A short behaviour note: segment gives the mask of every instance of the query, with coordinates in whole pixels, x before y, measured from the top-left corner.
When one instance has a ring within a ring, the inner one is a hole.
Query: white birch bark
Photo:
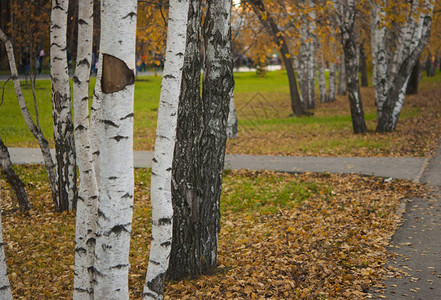
[[[5,300],[12,300],[12,294],[8,276],[6,261],[6,258],[4,248],[5,243],[4,243],[2,235],[1,213],[1,207],[0,209],[0,299]],[[0,188],[1,190],[1,185]]]
[[[163,290],[165,277],[168,266],[171,247],[173,213],[171,187],[172,183],[172,172],[173,154],[176,138],[177,113],[182,81],[182,71],[184,63],[184,55],[186,47],[187,27],[189,0],[170,0],[167,41],[166,60],[164,68],[159,107],[154,156],[152,167],[151,192],[152,214],[152,236],[149,260],[143,294],[143,299],[163,299]]]
[[[226,130],[227,138],[229,139],[237,137],[238,133],[238,123],[237,116],[235,108],[234,99],[234,95],[233,95],[230,100],[229,107],[229,111]]]
[[[383,0],[379,1],[371,0],[371,41],[373,72],[373,82],[375,89],[375,99],[377,107],[377,120],[381,118],[382,109],[387,97],[388,87],[388,65],[389,65],[386,48],[386,26],[381,24],[381,20],[385,18],[385,13],[383,7],[387,6],[387,1]]]
[[[433,0],[424,0],[421,12],[420,1],[412,1],[409,14],[404,26],[400,28],[397,44],[397,48],[392,61],[388,68],[389,77],[387,82],[388,88],[387,98],[384,102],[381,115],[377,127],[377,132],[391,131],[395,130],[398,121],[399,113],[403,104],[408,81],[413,68],[418,60],[428,41],[430,35],[433,7]]]
[[[322,51],[321,49],[318,59],[318,81],[320,97],[320,102],[323,103],[328,102],[328,98],[326,86],[325,69],[324,60]]]
[[[302,24],[300,28],[301,40],[300,50],[299,71],[299,79],[302,98],[304,105],[308,108],[315,108],[315,35],[314,33],[315,29],[315,13],[312,9],[310,12],[302,15]],[[310,10],[312,5],[312,1],[308,0],[302,1],[306,9]]]
[[[136,12],[137,4],[136,0],[125,1],[111,0],[101,1],[101,38],[100,43],[102,71],[97,81],[101,83],[98,87],[102,96],[101,111],[97,132],[100,137],[99,155],[100,175],[98,179],[99,194],[98,203],[98,215],[96,236],[95,259],[94,295],[95,299],[129,299],[128,284],[129,258],[130,238],[132,226],[134,182],[133,155],[133,112],[135,68]]]
[[[75,143],[78,150],[77,162],[81,180],[79,186],[76,219],[75,256],[74,285],[73,299],[93,299],[93,269],[95,257],[96,226],[97,216],[97,205],[96,201],[98,196],[97,183],[95,175],[95,171],[92,162],[92,155],[90,146],[89,125],[89,98],[88,94],[91,62],[91,57],[93,33],[93,0],[80,0],[78,7],[78,40],[77,63],[73,80],[73,100],[75,132]]]
[[[328,101],[331,102],[335,101],[336,97],[336,88],[337,84],[336,77],[336,66],[334,62],[330,62],[329,69],[329,79],[328,94]]]
[[[59,202],[57,209],[61,211],[68,210],[74,208],[77,196],[76,179],[76,164],[72,117],[69,79],[67,61],[67,49],[66,34],[67,28],[68,0],[52,0],[51,20],[50,31],[50,42],[51,40],[50,52],[52,93],[54,132],[54,137],[57,167],[57,191]]]
[[[52,198],[56,208],[58,204],[58,200],[56,192],[56,183],[55,166],[50,151],[49,145],[41,130],[41,128],[34,123],[27,106],[21,87],[16,66],[13,47],[11,42],[0,28],[0,39],[5,45],[6,50],[10,67],[11,75],[21,112],[25,122],[28,128],[37,140],[39,144],[42,154],[51,190],[52,194]]]

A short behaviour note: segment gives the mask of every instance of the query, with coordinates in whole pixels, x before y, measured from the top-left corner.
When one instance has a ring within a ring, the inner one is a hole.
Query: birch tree
[[[335,0],[333,1],[336,12],[336,19],[339,29],[341,37],[344,54],[344,68],[346,72],[346,79],[353,127],[354,133],[363,133],[367,131],[361,98],[358,73],[357,48],[354,33],[355,20],[357,12],[355,0]]]
[[[304,12],[302,13],[300,30],[300,48],[299,71],[299,79],[302,99],[306,108],[311,109],[315,108],[315,57],[316,53],[315,48],[316,39],[315,32],[315,12],[313,8],[314,5],[312,1],[308,0],[303,0],[302,2]]]
[[[336,83],[336,65],[334,62],[330,62],[329,69],[329,75],[328,79],[329,83],[328,88],[328,101],[331,102],[335,101],[336,97],[336,88],[337,84]]]
[[[227,133],[227,138],[230,139],[237,137],[238,133],[238,122],[234,101],[234,95],[233,95],[230,100],[229,109],[229,113],[227,121],[227,130],[226,135]]]
[[[36,111],[36,123],[32,118],[23,95],[18,75],[14,54],[13,46],[11,42],[0,28],[0,40],[4,43],[6,50],[11,73],[11,75],[15,91],[22,115],[27,126],[38,142],[43,158],[52,194],[52,198],[57,210],[59,208],[58,204],[59,204],[58,198],[56,192],[56,183],[55,166],[50,151],[49,144],[44,135],[39,124],[38,114]]]
[[[152,213],[152,237],[148,267],[143,295],[143,299],[162,299],[165,276],[168,267],[172,238],[173,209],[172,202],[172,175],[173,153],[176,137],[176,126],[178,114],[178,104],[182,87],[182,75],[186,49],[186,43],[187,29],[187,23],[189,12],[189,0],[170,0],[166,55],[159,107],[154,156],[152,168],[151,191]],[[196,81],[201,77],[197,77],[192,79]]]
[[[96,224],[97,218],[97,205],[96,200],[98,196],[97,180],[95,174],[95,169],[92,162],[89,123],[89,82],[91,62],[91,57],[93,33],[93,0],[80,0],[78,4],[78,38],[77,61],[75,72],[73,79],[73,100],[75,131],[75,143],[78,150],[77,162],[81,181],[79,186],[77,206],[76,223],[75,250],[74,289],[73,299],[93,299],[93,269],[95,257]]]
[[[54,137],[56,162],[57,162],[56,168],[57,176],[56,185],[57,207],[60,212],[74,208],[77,196],[75,150],[71,109],[70,89],[67,60],[67,47],[66,38],[67,24],[68,0],[52,0],[50,35],[50,53],[51,71],[52,101],[53,109],[52,114],[54,125]]]
[[[245,0],[244,3],[248,3],[259,19],[265,29],[273,39],[280,51],[287,73],[290,90],[291,102],[291,107],[295,116],[309,115],[313,114],[303,109],[301,98],[297,86],[297,81],[291,53],[283,33],[280,29],[268,10],[266,8],[262,0]]]
[[[325,65],[322,50],[321,50],[319,54],[317,62],[318,70],[318,79],[320,98],[320,102],[323,103],[328,102],[328,98],[326,86],[325,69]]]
[[[134,183],[133,154],[133,112],[135,68],[136,12],[137,4],[136,0],[125,1],[113,0],[101,1],[101,25],[100,56],[102,71],[97,79],[100,85],[96,87],[101,95],[101,110],[97,131],[100,137],[97,158],[99,162],[100,173],[97,179],[99,190],[97,228],[96,232],[94,294],[95,299],[128,299],[129,248],[132,223]]]
[[[4,248],[5,244],[3,240],[2,233],[1,212],[1,207],[0,210],[0,299],[9,300],[13,300],[12,295],[7,269],[5,252]],[[0,188],[1,190],[1,185]],[[1,196],[0,199],[1,201]]]
[[[31,209],[31,206],[28,199],[25,188],[24,184],[16,174],[12,167],[12,163],[10,157],[8,149],[0,137],[0,167],[2,171],[5,176],[7,181],[13,190],[16,197],[21,211],[27,211]]]
[[[420,0],[411,2],[406,20],[399,30],[395,53],[388,68],[387,79],[387,96],[383,103],[381,115],[378,122],[377,128],[377,132],[389,132],[395,130],[404,100],[408,81],[412,71],[427,43],[429,39],[431,27],[433,7],[434,0]]]

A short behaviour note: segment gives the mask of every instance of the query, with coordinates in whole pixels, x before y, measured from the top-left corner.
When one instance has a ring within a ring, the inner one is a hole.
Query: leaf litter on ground
[[[410,182],[355,175],[313,174],[285,174],[267,172],[229,171],[225,175],[221,208],[222,213],[219,245],[218,268],[214,274],[166,284],[166,299],[355,299],[367,297],[371,287],[381,287],[385,276],[390,272],[385,265],[388,257],[386,246],[401,220],[396,208],[406,199],[425,196],[427,189],[422,185]],[[12,192],[3,179],[1,192],[3,231],[8,268],[14,297],[18,299],[67,299],[72,297],[74,233],[74,212],[56,214],[50,198],[49,187],[44,179],[44,168],[35,166],[19,166],[17,171],[25,181],[33,208],[28,214],[18,212]],[[150,170],[136,169],[135,203],[130,258],[131,267],[129,277],[131,299],[140,299],[148,260],[150,237]]]

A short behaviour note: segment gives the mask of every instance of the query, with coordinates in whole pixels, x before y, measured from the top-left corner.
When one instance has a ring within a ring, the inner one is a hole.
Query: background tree
[[[387,97],[384,102],[381,115],[377,127],[377,132],[386,132],[395,130],[404,99],[408,81],[413,68],[418,60],[429,39],[432,18],[433,4],[433,0],[421,0],[404,4],[405,21],[398,31],[398,38],[396,44],[396,49],[388,67],[387,82]]]
[[[4,33],[4,32],[0,30],[0,40],[4,43],[7,54],[10,67],[11,75],[15,91],[22,115],[28,128],[37,140],[41,150],[52,194],[52,198],[57,209],[57,203],[56,184],[55,165],[51,155],[48,141],[45,138],[40,126],[38,112],[36,109],[36,123],[32,118],[23,95],[16,66],[13,47],[11,42]],[[34,95],[34,104],[36,100]]]
[[[333,0],[335,10],[337,23],[339,28],[344,54],[344,60],[346,75],[346,79],[352,119],[353,129],[355,133],[363,133],[367,131],[364,115],[360,92],[358,69],[357,49],[354,30],[355,24],[355,20],[357,13],[356,1],[352,0]]]

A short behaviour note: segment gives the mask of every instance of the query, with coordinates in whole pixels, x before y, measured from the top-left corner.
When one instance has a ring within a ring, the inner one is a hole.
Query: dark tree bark
[[[340,1],[334,0],[338,11],[337,22],[339,26],[344,54],[344,58],[348,96],[349,100],[354,133],[364,133],[367,131],[361,98],[360,91],[358,72],[357,48],[355,43],[354,28],[356,12],[355,1],[349,1],[345,4]]]
[[[285,39],[283,33],[279,29],[277,25],[274,20],[266,9],[264,3],[260,0],[247,0],[243,1],[250,4],[253,10],[256,14],[264,27],[274,40],[276,44],[279,48],[287,73],[290,88],[291,104],[293,112],[296,116],[313,115],[313,113],[304,110],[301,102],[300,95],[298,90],[296,77],[294,68],[293,63],[291,58],[292,56],[289,50],[288,45]]]
[[[4,175],[5,175],[7,181],[13,190],[18,202],[21,211],[27,211],[31,209],[31,205],[30,204],[25,190],[25,186],[18,176],[17,176],[12,167],[12,164],[8,150],[6,146],[0,138],[0,166]]]
[[[420,78],[420,71],[421,65],[418,60],[417,62],[412,70],[412,72],[409,79],[406,91],[406,95],[413,95],[418,93],[418,89]]]
[[[200,1],[192,0],[190,4],[187,34],[187,43],[178,112],[177,131],[172,171],[173,178],[172,187],[173,211],[173,239],[167,276],[171,279],[178,280],[190,276],[211,273],[216,266],[218,237],[220,229],[220,199],[222,188],[222,179],[226,142],[226,132],[230,101],[234,88],[230,22],[231,14],[231,0],[207,0],[207,9],[203,27],[204,47],[205,53],[202,100],[200,94],[200,32],[202,8]]]
[[[204,273],[209,272],[216,267],[218,236],[220,229],[220,198],[222,190],[222,177],[226,145],[226,129],[229,110],[229,103],[233,93],[234,85],[232,51],[231,46],[231,0],[208,0],[207,10],[204,22],[203,31],[205,55],[202,95],[203,103],[203,113],[202,118],[204,126],[201,141],[201,167],[203,201],[200,208],[201,250],[201,266]]]
[[[364,87],[368,87],[368,83],[367,64],[367,59],[365,53],[364,54],[363,44],[361,44],[360,47],[360,53],[359,51],[360,57],[360,64],[361,82],[361,86]]]
[[[201,101],[200,90],[201,84],[200,80],[201,74],[200,48],[201,22],[202,10],[200,0],[191,0],[189,8],[186,49],[178,112],[177,128],[172,171],[173,237],[167,277],[173,280],[178,280],[191,275],[198,275],[202,273],[201,246],[200,208],[203,200],[201,170],[201,136],[203,128],[202,124],[203,106]]]

